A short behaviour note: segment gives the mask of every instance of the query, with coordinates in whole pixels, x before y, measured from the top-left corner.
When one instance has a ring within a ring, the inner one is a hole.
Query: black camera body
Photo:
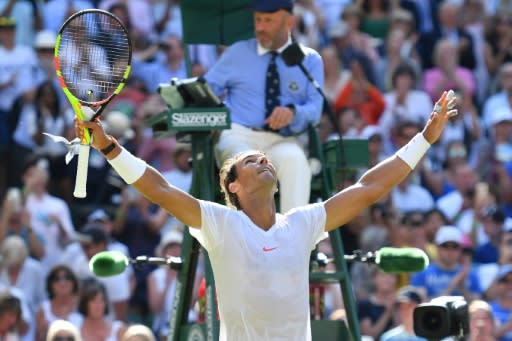
[[[461,339],[469,333],[469,325],[468,308],[467,303],[462,296],[443,296],[433,299],[429,302],[420,304],[414,309],[413,320],[414,331],[417,336],[423,337],[429,340],[440,340],[446,337],[452,336]]]

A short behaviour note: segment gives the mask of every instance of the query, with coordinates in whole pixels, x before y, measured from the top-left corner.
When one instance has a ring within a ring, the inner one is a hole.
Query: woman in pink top
[[[476,86],[473,74],[470,70],[459,65],[459,58],[456,45],[450,39],[441,39],[436,44],[434,50],[434,67],[425,71],[423,81],[423,90],[428,93],[434,102],[445,90],[453,89],[460,93],[463,93],[472,96],[474,95]]]

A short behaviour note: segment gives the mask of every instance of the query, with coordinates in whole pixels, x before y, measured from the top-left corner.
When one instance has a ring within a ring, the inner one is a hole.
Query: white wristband
[[[142,177],[147,167],[147,163],[141,159],[136,157],[126,150],[125,148],[121,147],[122,150],[120,154],[114,158],[108,161],[113,168],[121,177],[127,184],[131,184],[135,182]]]
[[[409,165],[411,169],[414,169],[418,163],[429,149],[430,145],[421,132],[413,137],[410,141],[396,152],[396,156],[397,156]]]

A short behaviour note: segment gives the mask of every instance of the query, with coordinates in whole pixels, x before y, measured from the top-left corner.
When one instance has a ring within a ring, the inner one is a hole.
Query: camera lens
[[[434,312],[430,313],[424,314],[422,321],[422,324],[426,330],[439,330],[443,325],[443,323],[442,316],[436,312]]]

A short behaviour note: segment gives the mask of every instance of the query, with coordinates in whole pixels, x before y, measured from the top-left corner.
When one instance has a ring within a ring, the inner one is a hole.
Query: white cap
[[[34,47],[37,49],[38,48],[53,48],[55,47],[56,39],[56,35],[53,31],[49,30],[42,30],[37,33],[35,37]]]
[[[463,239],[463,235],[459,228],[455,227],[456,226],[445,225],[440,228],[437,232],[435,236],[435,241],[436,245],[440,245],[449,242],[453,242],[458,244],[462,244]]]
[[[120,139],[121,138],[130,139],[134,137],[134,132],[131,127],[131,122],[127,115],[119,111],[112,111],[106,114],[103,122],[106,126],[105,129],[108,134],[110,134],[116,138]]]
[[[512,121],[512,111],[510,108],[506,107],[502,107],[494,111],[490,116],[489,121],[489,125],[492,126],[501,122],[506,121]]]
[[[156,249],[155,250],[155,254],[159,256],[165,256],[162,253],[165,247],[171,244],[181,244],[183,240],[183,233],[175,229],[168,232],[162,236],[161,237],[160,241]]]
[[[87,220],[88,222],[101,221],[109,221],[110,219],[109,215],[102,209],[97,209],[88,215]]]
[[[380,135],[382,138],[382,131],[380,127],[376,125],[368,125],[364,127],[360,134],[360,137],[364,139],[368,139],[375,135]]]
[[[330,38],[340,38],[346,36],[349,30],[348,24],[344,21],[343,20],[339,20],[333,24],[330,29],[328,33]]]

